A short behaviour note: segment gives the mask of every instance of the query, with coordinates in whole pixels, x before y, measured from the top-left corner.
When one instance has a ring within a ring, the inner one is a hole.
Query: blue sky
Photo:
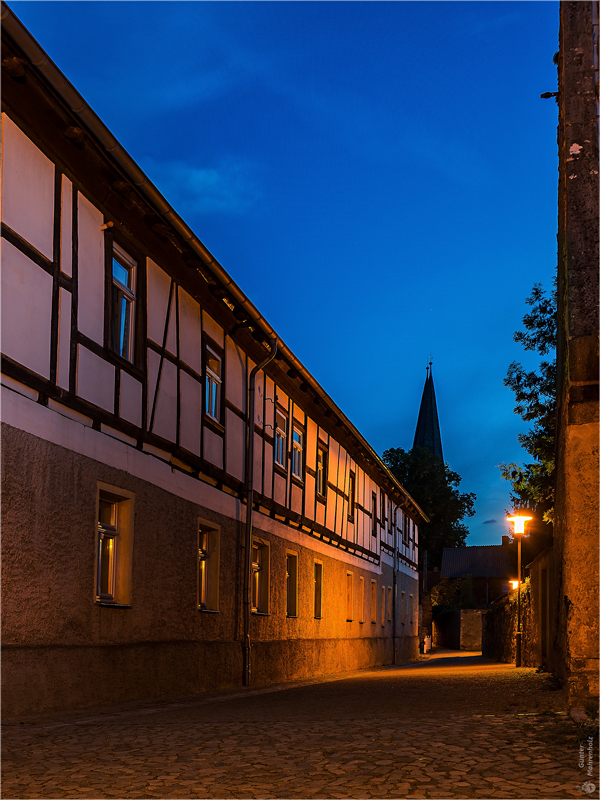
[[[526,310],[524,301],[536,281],[549,287],[556,264],[557,192],[556,103],[538,96],[556,89],[556,69],[551,60],[558,47],[558,2],[431,2],[12,2],[8,4],[171,203],[376,450],[411,446],[429,353],[433,353],[433,368],[445,461],[464,478],[460,489],[477,493],[476,516],[470,519],[467,544],[496,544],[507,530],[508,486],[499,478],[498,463],[524,459],[516,437],[526,427],[513,412],[513,395],[501,383],[511,360],[532,361],[511,339]]]

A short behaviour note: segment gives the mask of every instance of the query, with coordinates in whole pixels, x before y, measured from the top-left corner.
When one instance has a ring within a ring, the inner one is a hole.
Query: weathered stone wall
[[[486,613],[479,609],[462,609],[460,613],[460,649],[465,650],[480,651],[482,646],[482,616]]]
[[[3,424],[2,629],[2,702],[5,719],[48,709],[78,708],[139,699],[173,696],[242,685],[241,545],[244,523],[203,507],[201,483],[196,503],[181,498],[127,473]],[[257,528],[255,533],[270,543],[270,614],[251,616],[253,685],[393,663],[393,627],[387,613],[387,590],[393,583],[392,568],[384,564],[380,572],[366,569],[356,558],[350,563],[321,552],[316,556],[323,564],[323,618],[314,619],[314,549],[291,541]],[[104,607],[95,602],[96,507],[98,480],[135,495],[131,608]],[[200,612],[197,607],[198,517],[220,526],[219,613]],[[404,624],[397,604],[396,659],[400,661],[417,658],[418,580],[400,572],[398,576],[398,598],[413,596],[414,608],[405,607]],[[299,555],[299,612],[296,618],[286,617],[285,579],[286,551],[290,548]],[[346,570],[365,580],[364,623],[356,612],[352,621],[346,619]],[[370,581],[377,580],[377,620],[372,623]],[[381,618],[381,587],[386,588],[386,616]]]
[[[484,657],[507,663],[514,663],[516,658],[517,604],[517,592],[513,591],[495,604],[483,617],[482,632],[482,653]],[[540,666],[537,626],[532,604],[532,595],[529,583],[524,583],[521,588],[522,666],[536,667]]]
[[[598,199],[597,68],[597,39],[594,46],[594,4],[590,2],[560,2],[559,94],[558,288],[556,493],[554,530],[555,574],[554,612],[556,623],[552,646],[557,670],[567,685],[570,704],[577,705],[594,704],[598,697],[598,365]]]

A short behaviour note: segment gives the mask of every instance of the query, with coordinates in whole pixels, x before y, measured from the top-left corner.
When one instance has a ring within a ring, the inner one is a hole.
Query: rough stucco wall
[[[3,424],[2,470],[3,486],[3,521],[2,556],[3,714],[9,718],[46,709],[78,708],[136,699],[183,694],[241,685],[242,668],[239,540],[243,532],[239,523],[201,506],[202,484],[198,485],[198,504],[186,501],[133,476]],[[370,621],[370,580],[377,579],[379,604],[382,586],[392,585],[392,568],[385,565],[380,575],[319,554],[324,576],[323,619],[313,619],[313,552],[264,531],[254,531],[271,544],[271,615],[252,617],[253,683],[261,684],[389,663],[393,661],[392,622],[381,623],[380,607],[375,624]],[[94,601],[97,481],[135,493],[131,608],[102,607]],[[220,614],[197,611],[197,525],[199,517],[220,526]],[[299,553],[299,619],[285,617],[285,549]],[[345,574],[348,569],[365,580],[365,623],[346,620]],[[416,658],[418,649],[416,604],[411,625],[408,611],[403,635],[397,639],[397,661]],[[418,580],[399,574],[398,593],[417,595]],[[403,633],[398,613],[398,634]]]
[[[553,612],[557,621],[553,645],[557,670],[567,684],[571,705],[584,705],[598,697],[598,273],[598,164],[597,103],[594,70],[594,52],[591,2],[560,2],[559,107],[558,322],[557,362],[558,386],[556,485],[554,536],[555,564],[555,598]]]

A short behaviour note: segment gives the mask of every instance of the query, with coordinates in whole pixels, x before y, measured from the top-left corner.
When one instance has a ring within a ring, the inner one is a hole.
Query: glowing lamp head
[[[515,590],[517,589],[519,584],[518,580],[511,580],[509,581],[511,588],[511,590]]]
[[[516,515],[512,517],[508,517],[508,521],[514,523],[514,534],[524,534],[525,530],[525,522],[533,519],[532,517],[526,516],[520,516]]]

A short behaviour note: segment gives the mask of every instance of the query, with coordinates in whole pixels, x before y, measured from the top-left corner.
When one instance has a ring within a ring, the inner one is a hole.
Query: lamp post
[[[520,599],[521,569],[521,544],[522,536],[525,532],[525,522],[530,521],[532,517],[517,515],[508,518],[508,522],[513,522],[514,526],[514,533],[517,537],[518,546],[517,605],[517,621],[516,644],[516,667],[521,667],[521,657],[522,651],[521,647],[522,641]]]

